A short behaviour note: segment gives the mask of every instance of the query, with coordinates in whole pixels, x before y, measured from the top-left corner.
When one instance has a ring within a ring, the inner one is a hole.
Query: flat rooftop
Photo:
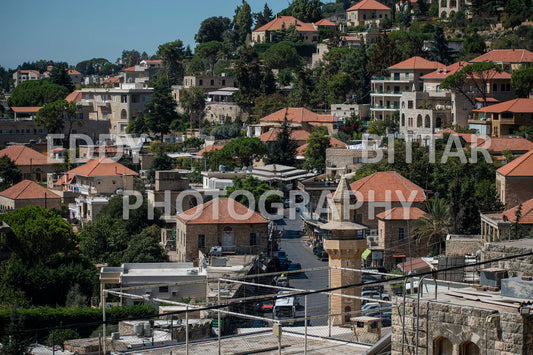
[[[513,240],[497,242],[492,242],[489,244],[494,244],[512,248],[520,248],[533,249],[533,239],[520,239],[516,240]]]

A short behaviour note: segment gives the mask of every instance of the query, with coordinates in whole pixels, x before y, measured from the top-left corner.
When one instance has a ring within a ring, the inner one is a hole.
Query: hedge
[[[88,337],[94,329],[98,328],[102,319],[102,310],[98,308],[85,307],[73,308],[59,307],[55,308],[49,307],[36,307],[32,308],[18,308],[16,311],[22,322],[21,328],[25,330],[32,329],[50,328],[63,326],[77,330],[81,337]],[[130,318],[134,319],[157,314],[157,308],[152,305],[140,304],[138,305],[119,307],[111,307],[106,309],[106,319],[111,322],[115,320],[126,318]],[[12,310],[8,309],[4,309],[0,311],[0,330],[4,332],[8,331],[11,319]],[[47,336],[50,331],[46,330],[33,333],[43,337]],[[74,326],[69,326],[72,324],[77,324]]]

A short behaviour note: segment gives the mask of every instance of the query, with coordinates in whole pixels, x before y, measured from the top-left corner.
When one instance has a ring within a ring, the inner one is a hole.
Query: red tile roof
[[[330,137],[330,147],[346,147],[346,144],[343,142],[333,137]],[[304,144],[296,149],[296,155],[303,156],[305,153],[305,149],[307,148],[308,144]]]
[[[363,0],[346,10],[346,11],[367,10],[391,10],[390,8],[385,5],[382,4],[375,0]]]
[[[42,106],[40,107],[11,107],[11,109],[13,112],[20,113],[37,113],[42,107]]]
[[[295,25],[296,31],[308,31],[306,32],[314,31],[318,32],[312,23],[305,23],[299,20],[292,16],[279,16],[274,19],[268,23],[255,30],[254,32],[269,31],[277,31],[282,30],[282,28],[288,29],[290,25]]]
[[[347,41],[360,41],[361,39],[355,36],[340,36],[341,39]]]
[[[204,153],[221,150],[224,146],[225,145],[211,145],[205,147],[199,151],[198,150],[197,155],[203,155]]]
[[[192,208],[177,215],[177,218],[185,224],[247,224],[268,223],[268,220],[258,213],[252,210],[240,203],[230,198],[222,198],[218,199],[215,199],[198,206]]]
[[[533,62],[533,53],[527,50],[523,49],[500,49],[494,50],[475,58],[470,61],[473,62],[477,62],[492,61],[498,63],[528,63]]]
[[[160,60],[143,60],[144,62],[149,63],[162,63],[163,61],[159,59]]]
[[[447,66],[446,67],[443,63],[441,66],[437,67],[435,71],[427,74],[423,76],[421,76],[421,79],[444,79],[460,70],[461,69],[465,66],[470,64],[464,61],[460,61]]]
[[[521,137],[514,138],[504,137],[495,137],[490,139],[490,145],[487,149],[493,150],[495,152],[500,153],[507,150],[516,152],[517,151],[523,151],[521,152],[533,150],[533,142]]]
[[[82,94],[80,90],[75,90],[66,97],[65,98],[66,101],[70,102],[74,102],[78,103],[81,102],[82,96]]]
[[[486,100],[486,102],[499,103],[500,101],[492,97],[487,97]],[[480,102],[484,102],[483,97],[477,96],[476,98],[475,96],[475,101]]]
[[[70,69],[68,71],[68,75],[81,75],[81,73],[76,70]]]
[[[353,191],[362,194],[364,201],[404,201],[411,200],[415,202],[425,201],[426,197],[423,189],[404,177],[398,173],[393,171],[387,172],[378,172],[359,180],[351,184],[350,187]],[[411,199],[411,192],[414,196],[414,199]]]
[[[515,159],[498,169],[497,172],[498,173],[505,176],[533,176],[533,149],[522,156]]]
[[[260,119],[261,122],[269,122],[274,121],[279,122],[283,122],[286,118],[288,122],[309,122],[307,123],[316,122],[335,122],[339,119],[330,115],[319,115],[307,109],[303,108],[284,108],[273,113],[267,116]]]
[[[133,67],[130,67],[122,69],[122,71],[126,71],[130,72],[131,71],[135,71],[135,66],[131,66]]]
[[[390,69],[428,69],[428,70],[432,69],[436,69],[444,65],[440,62],[434,61],[430,61],[419,56],[415,56],[394,65],[387,68]]]
[[[14,145],[6,148],[0,151],[0,157],[6,155],[17,165],[23,166],[28,165],[46,165],[50,164],[59,163],[59,161],[49,158],[45,155],[38,152],[28,147],[19,145]]]
[[[1,192],[0,191],[0,196],[15,200],[26,199],[45,199],[43,198],[52,199],[59,199],[60,196],[48,189],[43,187],[37,183],[29,180],[23,180],[17,184]]]
[[[396,207],[389,210],[383,212],[376,215],[377,218],[384,220],[415,220],[427,214],[427,213],[416,207],[412,207],[408,208],[404,207]]]
[[[533,224],[533,198],[522,203],[521,210],[521,216],[519,220],[519,224]],[[516,222],[516,213],[518,209],[519,205],[505,211],[501,215],[502,219],[507,221]]]
[[[113,77],[111,77],[104,80],[103,82],[104,84],[107,83],[112,83],[112,84],[116,83],[120,83],[121,79],[121,77],[117,76]]]
[[[431,266],[422,258],[417,258],[398,264],[397,266],[401,271],[405,273],[409,271],[415,271],[421,269],[430,268]]]
[[[257,137],[263,142],[269,142],[276,141],[278,135],[280,131],[281,133],[281,129],[272,129]],[[300,129],[295,129],[291,131],[290,139],[297,141],[307,141],[310,135],[310,133],[304,130]]]
[[[523,113],[533,113],[533,98],[520,98],[492,105],[480,109],[472,110],[475,112],[502,113],[502,112]]]
[[[473,144],[475,142],[478,147],[480,147],[485,141],[482,136],[477,136],[476,134],[468,133],[458,133],[453,130],[449,128],[448,128],[436,133],[437,136],[444,135],[442,134],[448,133],[455,136],[458,136],[465,140],[465,142],[469,144]]]
[[[34,73],[38,75],[40,75],[39,71],[35,70],[18,70],[19,73],[26,73],[26,74],[30,73]]]
[[[68,171],[67,174],[70,175],[78,175],[90,177],[91,176],[112,176],[131,175],[136,176],[139,174],[134,171],[117,162],[116,162],[109,158],[105,157],[101,159],[93,159],[81,166]]]
[[[325,19],[322,19],[314,24],[317,26],[335,26],[336,28],[336,24],[329,20]]]

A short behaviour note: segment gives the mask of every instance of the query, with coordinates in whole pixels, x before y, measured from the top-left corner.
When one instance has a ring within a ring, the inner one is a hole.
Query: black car
[[[327,261],[329,260],[329,256],[327,252],[323,251],[317,254],[317,258],[322,261]]]
[[[322,246],[315,246],[313,249],[313,253],[316,255],[325,250],[323,248]]]

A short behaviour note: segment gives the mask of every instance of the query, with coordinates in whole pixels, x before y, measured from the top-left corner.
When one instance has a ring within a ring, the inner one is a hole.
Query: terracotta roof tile
[[[309,110],[304,108],[285,108],[277,111],[271,114],[260,119],[261,122],[272,122],[270,121],[282,122],[286,119],[290,122],[334,122],[338,120],[337,118],[330,115],[320,115]]]
[[[0,157],[5,155],[7,156],[18,165],[22,166],[27,165],[45,165],[59,163],[59,161],[49,158],[45,155],[38,152],[28,147],[19,145],[14,145],[6,148],[0,151]]]
[[[480,109],[472,110],[475,112],[479,112],[500,113],[504,112],[521,113],[533,113],[533,98],[520,98],[492,105]]]
[[[35,182],[28,180],[23,180],[17,184],[1,192],[0,191],[0,196],[15,200],[26,199],[44,199],[45,197],[48,199],[59,199],[60,196],[48,189],[42,186]]]
[[[34,73],[38,75],[40,75],[39,71],[35,70],[18,70],[19,73],[23,73],[27,74],[30,73]]]
[[[523,49],[501,49],[497,50],[493,50],[471,60],[471,62],[477,62],[492,61],[498,63],[528,63],[533,62],[533,53],[527,50]]]
[[[415,56],[394,65],[387,68],[390,69],[427,69],[431,70],[432,69],[436,69],[444,65],[440,62],[434,61],[430,61],[419,56]]]
[[[131,66],[133,67],[130,67],[122,69],[122,71],[129,71],[127,72],[135,71],[135,66]]]
[[[533,224],[533,198],[522,203],[521,211],[521,215],[519,223],[524,224]],[[505,211],[501,215],[502,219],[513,222],[516,222],[516,213],[518,209],[519,205]]]
[[[263,142],[269,142],[276,141],[278,135],[281,131],[281,129],[272,129],[257,137]],[[291,131],[290,139],[297,141],[307,141],[310,135],[310,133],[304,130],[300,129],[295,129]]]
[[[79,71],[71,69],[69,69],[68,72],[69,75],[81,75],[81,73]]]
[[[230,198],[222,198],[212,200],[183,212],[176,217],[185,224],[245,224],[268,223],[268,220],[258,213],[248,208],[242,204]]]
[[[69,102],[74,102],[78,103],[81,102],[82,96],[81,91],[79,90],[75,90],[66,97],[65,96],[65,100]]]
[[[333,137],[330,137],[330,146],[333,147],[346,147],[346,144],[343,142]],[[305,153],[305,149],[307,148],[308,144],[304,144],[296,149],[296,155],[301,156],[303,156]]]
[[[425,201],[426,197],[423,189],[404,177],[398,173],[393,171],[387,172],[378,172],[354,182],[350,186],[353,191],[361,193],[365,201],[406,201],[410,199],[411,193],[413,193],[415,197],[412,201],[417,202]]]
[[[111,176],[132,175],[136,176],[139,174],[134,171],[117,162],[116,162],[109,158],[105,157],[101,159],[93,159],[81,166],[68,171],[67,174],[70,175],[93,176]]]
[[[421,76],[421,79],[442,79],[442,80],[455,73],[461,69],[465,66],[470,64],[464,61],[459,61],[448,66],[442,65],[436,68],[436,70],[423,76]]]
[[[513,160],[497,170],[497,174],[498,173],[505,176],[533,176],[533,149],[525,154]]]
[[[197,155],[202,155],[205,153],[220,150],[225,146],[223,145],[211,145],[205,147],[199,151],[198,150]]]
[[[397,267],[403,272],[414,271],[430,267],[430,265],[422,258],[417,258],[398,264]]]
[[[490,139],[490,146],[487,148],[495,152],[500,153],[507,150],[515,152],[527,152],[533,149],[533,142],[521,137],[516,138],[502,137],[495,137]]]
[[[278,31],[283,28],[288,29],[290,25],[296,25],[295,27],[296,31],[314,31],[318,32],[312,23],[305,23],[299,20],[292,16],[279,16],[274,19],[268,23],[253,31],[255,32],[268,31]]]
[[[336,24],[329,20],[325,19],[322,19],[317,22],[315,22],[315,25],[318,26],[335,26],[336,28]]]
[[[13,112],[20,113],[37,113],[42,107],[42,106],[40,107],[10,107]]]
[[[387,7],[388,6],[382,4],[375,0],[363,0],[346,10],[346,11],[367,10],[391,10],[391,8]]]
[[[427,213],[416,207],[407,208],[401,207],[396,207],[389,210],[383,212],[376,215],[377,218],[385,220],[408,220],[406,219],[414,220],[418,219],[423,216],[427,214]]]

